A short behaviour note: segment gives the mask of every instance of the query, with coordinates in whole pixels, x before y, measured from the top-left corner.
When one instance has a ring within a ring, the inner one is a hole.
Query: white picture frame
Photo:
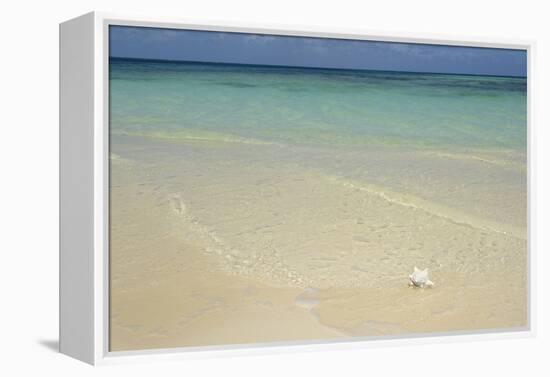
[[[168,18],[155,18],[92,12],[60,24],[60,352],[91,364],[109,364],[113,363],[237,355],[246,355],[332,349],[348,349],[397,345],[513,338],[535,336],[535,272],[534,265],[536,257],[534,215],[534,137],[532,87],[534,80],[533,64],[534,42],[528,41],[460,38],[409,33],[382,33],[369,31],[271,25],[256,25],[231,22],[200,23]],[[389,337],[381,337],[319,343],[309,341],[288,343],[195,347],[119,352],[108,352],[108,310],[109,306],[108,265],[108,208],[109,152],[108,123],[108,29],[110,25],[142,26],[163,28],[201,30],[365,40],[519,49],[527,50],[528,72],[528,118],[528,264],[528,325],[524,328],[507,331],[486,331]]]

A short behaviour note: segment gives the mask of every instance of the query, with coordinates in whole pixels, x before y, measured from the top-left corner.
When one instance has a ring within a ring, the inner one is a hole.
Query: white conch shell
[[[421,270],[419,269],[415,266],[414,268],[414,272],[410,275],[409,274],[410,283],[409,281],[409,286],[419,287],[420,288],[431,287],[435,284],[433,282],[429,280],[428,273],[428,269]]]

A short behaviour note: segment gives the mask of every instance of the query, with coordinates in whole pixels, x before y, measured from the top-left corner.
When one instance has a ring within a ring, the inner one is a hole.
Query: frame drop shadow
[[[56,338],[56,340],[39,340],[38,343],[42,346],[50,350],[50,351],[58,353],[59,351],[59,342]]]

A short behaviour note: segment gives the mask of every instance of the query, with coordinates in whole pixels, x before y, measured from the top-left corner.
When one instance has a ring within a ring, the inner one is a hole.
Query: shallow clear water
[[[359,145],[370,144],[385,144],[428,147],[497,148],[526,150],[526,78],[405,73],[393,72],[312,69],[147,61],[142,60],[112,59],[110,64],[111,118],[112,132],[142,134],[171,137],[232,140],[258,142]]]

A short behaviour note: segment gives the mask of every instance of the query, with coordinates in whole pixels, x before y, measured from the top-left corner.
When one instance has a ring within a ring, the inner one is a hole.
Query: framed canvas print
[[[531,296],[530,199],[530,42],[440,40],[427,37],[309,29],[295,30],[237,25],[207,25],[93,13],[60,24],[60,117],[61,127],[60,351],[89,363],[236,352],[375,345],[384,342],[416,342],[437,339],[524,336],[532,332]]]

